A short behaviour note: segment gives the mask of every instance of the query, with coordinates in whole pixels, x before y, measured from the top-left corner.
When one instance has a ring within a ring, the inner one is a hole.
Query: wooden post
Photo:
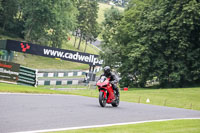
[[[165,105],[166,107],[167,99],[165,99],[164,103],[164,107]]]
[[[192,104],[191,102],[190,109],[192,109]]]
[[[139,96],[138,103],[140,103],[141,96]]]

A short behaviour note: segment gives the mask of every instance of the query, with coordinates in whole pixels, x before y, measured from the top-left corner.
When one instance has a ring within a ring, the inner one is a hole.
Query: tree
[[[98,8],[98,4],[96,0],[92,1],[88,0],[81,0],[77,1],[77,6],[79,13],[78,18],[77,16],[78,23],[77,30],[76,28],[75,35],[75,41],[74,46],[75,46],[77,35],[80,38],[79,41],[77,49],[80,49],[80,44],[81,46],[82,39],[86,40],[86,45],[87,47],[87,42],[90,41],[94,40],[98,35],[99,33],[99,28],[98,24],[96,20],[97,18]]]
[[[104,57],[104,64],[113,67],[119,64],[115,64],[119,62],[120,62],[118,56],[119,58],[118,54],[119,54],[121,50],[120,47],[116,41],[115,36],[116,38],[117,31],[116,27],[119,26],[119,23],[122,18],[122,13],[116,8],[112,7],[112,8],[105,11],[104,15],[105,19],[102,24],[103,25],[102,40],[103,38],[102,49],[103,52],[100,53],[102,57],[103,59]]]
[[[149,3],[146,0],[142,1],[132,0],[129,5],[122,20],[118,26],[113,29],[118,33],[107,38],[108,42],[113,46],[117,45],[119,47],[111,50],[119,57],[114,62],[111,54],[112,61],[112,65],[118,65],[119,69],[118,69],[122,76],[124,84],[139,86],[144,87],[147,80],[151,80],[154,76],[158,78],[162,87],[171,86],[171,87],[189,85],[200,82],[200,37],[200,24],[199,20],[200,16],[200,3],[196,0],[187,0],[183,1],[179,0],[166,1],[162,0],[154,0]],[[103,55],[109,54],[107,51]],[[117,49],[121,49],[121,52]]]
[[[23,26],[23,21],[20,17],[19,12],[19,1],[11,0],[1,0],[0,3],[0,26],[4,32],[5,34],[5,31],[12,32],[12,33],[17,35],[21,37],[23,37],[23,32],[22,34]]]
[[[9,24],[10,22],[11,24],[14,20],[14,16],[16,16],[17,10],[17,2],[13,0],[4,0],[2,1],[1,2],[1,11],[2,9],[1,16],[1,25],[3,30],[5,30]],[[12,7],[12,11],[11,9]]]
[[[158,77],[160,81],[161,86],[169,86],[173,87],[178,86],[183,86],[187,84],[197,83],[199,79],[195,72],[199,74],[198,71],[200,67],[199,63],[199,44],[196,43],[200,41],[197,36],[200,34],[198,18],[200,14],[198,12],[200,11],[199,4],[195,1],[164,1],[159,4],[155,4],[147,9],[149,10],[143,11],[140,21],[136,22],[136,26],[135,33],[136,40],[135,41],[146,48],[146,53],[141,53],[147,57],[145,68],[139,70],[143,78],[147,78],[143,81],[150,79],[154,76]],[[195,63],[196,67],[193,67],[193,63]],[[188,55],[196,55],[192,57]],[[139,64],[138,62],[134,64]]]
[[[44,1],[36,0],[29,0],[31,1],[22,0],[23,10],[23,16],[25,23],[25,38],[30,41],[35,42],[42,44],[49,44],[50,42],[50,46],[55,47],[61,48],[62,47],[62,43],[64,40],[67,41],[67,33],[69,33],[75,26],[76,16],[77,12],[75,6],[74,8],[74,3],[69,0],[61,0],[57,1],[51,0],[42,0]]]
[[[88,7],[87,16],[88,18],[86,23],[86,27],[87,27],[85,32],[85,36],[84,36],[86,44],[85,43],[85,48],[84,53],[86,50],[88,41],[92,42],[95,41],[98,36],[100,32],[98,22],[97,24],[98,12],[98,5],[97,1],[88,1]]]
[[[0,11],[2,11],[2,0],[0,0]]]

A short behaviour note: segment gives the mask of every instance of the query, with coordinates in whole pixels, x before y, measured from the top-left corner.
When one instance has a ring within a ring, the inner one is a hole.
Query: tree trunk
[[[80,45],[82,40],[82,32],[79,40],[78,51],[80,49]]]
[[[25,37],[27,39],[30,41],[31,39],[30,40],[30,36],[32,29],[32,28],[31,26],[27,33]]]
[[[88,41],[86,40],[84,52],[86,52],[87,47],[88,43]]]
[[[5,18],[5,21],[4,21],[2,30],[5,31],[7,20],[7,18]]]
[[[76,44],[77,36],[78,34],[76,30],[75,36],[74,47],[76,47]]]

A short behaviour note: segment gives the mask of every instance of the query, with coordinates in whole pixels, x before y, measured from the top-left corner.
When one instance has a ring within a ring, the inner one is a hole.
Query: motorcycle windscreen
[[[105,75],[104,77],[103,75],[100,80],[101,83],[105,81],[106,79]]]

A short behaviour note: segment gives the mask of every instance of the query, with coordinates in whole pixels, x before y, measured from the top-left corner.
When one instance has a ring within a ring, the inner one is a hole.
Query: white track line
[[[142,121],[134,122],[118,123],[113,124],[97,125],[85,126],[75,127],[63,128],[53,129],[39,130],[31,131],[15,132],[16,133],[34,133],[49,132],[61,131],[72,130],[80,129],[95,128],[103,127],[116,126],[122,125],[137,124],[141,123],[154,122],[160,122],[165,121],[176,120],[180,120],[195,119],[200,119],[200,118],[178,118],[176,119],[166,119],[156,120]]]
[[[79,95],[65,94],[47,94],[33,93],[14,93],[4,92],[6,93],[2,92],[1,91],[0,95],[27,95],[40,96],[77,96]]]

